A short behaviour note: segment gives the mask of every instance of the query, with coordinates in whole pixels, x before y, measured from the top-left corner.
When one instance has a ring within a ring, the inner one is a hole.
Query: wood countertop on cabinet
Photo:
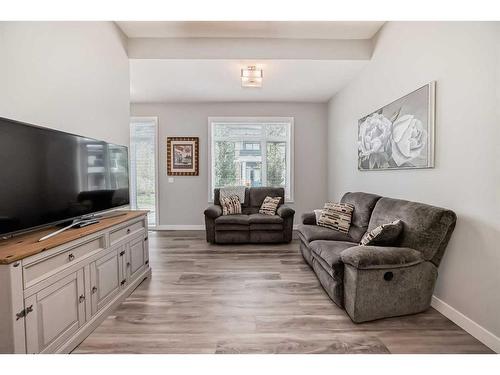
[[[135,211],[124,211],[123,215],[106,218],[101,218],[99,222],[85,227],[69,229],[49,239],[39,242],[39,239],[61,228],[54,226],[18,235],[7,239],[0,240],[0,264],[9,264],[58,246],[100,231],[125,222],[145,215],[149,212],[137,210]]]

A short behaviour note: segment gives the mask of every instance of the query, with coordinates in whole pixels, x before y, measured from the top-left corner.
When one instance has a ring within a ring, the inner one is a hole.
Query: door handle
[[[98,290],[96,286],[95,285],[92,289],[92,294],[95,294],[97,291]]]
[[[75,257],[71,252],[68,256],[69,261],[73,261],[75,258]]]
[[[79,299],[79,303],[83,303],[85,301],[85,297],[82,293],[82,295],[80,295]]]

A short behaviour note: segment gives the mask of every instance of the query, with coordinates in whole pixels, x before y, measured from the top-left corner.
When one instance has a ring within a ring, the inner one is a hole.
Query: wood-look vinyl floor
[[[315,275],[301,257],[297,240],[285,245],[212,245],[205,243],[204,232],[168,231],[150,233],[150,261],[153,271],[152,278],[145,280],[73,353],[491,353],[491,350],[432,308],[423,313],[411,316],[386,319],[355,325],[344,312],[331,301],[321,287]]]

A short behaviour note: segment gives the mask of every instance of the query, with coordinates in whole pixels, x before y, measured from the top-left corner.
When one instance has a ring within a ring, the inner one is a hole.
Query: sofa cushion
[[[339,231],[343,233],[348,233],[351,222],[352,213],[354,209],[353,205],[345,203],[341,203],[327,202],[325,204],[318,221],[317,220],[318,225]]]
[[[250,230],[254,231],[257,230],[267,231],[278,230],[283,230],[283,220],[280,216],[276,215],[270,216],[272,215],[266,215],[258,213],[249,215]]]
[[[397,243],[398,238],[401,234],[403,230],[403,222],[398,219],[389,223],[383,224],[373,229],[365,234],[360,241],[360,245],[367,246],[367,245],[378,246],[391,246]]]
[[[261,208],[260,207],[264,201],[267,196],[276,197],[281,197],[280,205],[284,203],[284,194],[285,196],[284,188],[264,187],[254,187],[248,190],[250,191],[249,195],[249,206]]]
[[[308,243],[312,241],[319,240],[344,241],[355,242],[356,244],[359,242],[352,239],[349,234],[342,233],[331,229],[315,225],[300,224],[297,229],[299,235],[303,240],[304,242]]]
[[[440,261],[455,225],[456,221],[456,216],[454,212],[449,210],[421,203],[383,197],[378,201],[373,211],[369,224],[368,230],[371,230],[380,225],[396,219],[402,219],[404,228],[396,246],[411,248],[421,252],[425,260],[430,260],[437,266]]]
[[[326,271],[333,277],[339,280],[343,280],[343,265],[340,254],[346,249],[355,246],[352,242],[338,241],[325,241],[320,240],[311,242],[309,246],[312,252],[313,257],[317,259]]]
[[[249,201],[250,201],[249,197],[250,193],[250,189],[248,188],[246,188],[245,193],[245,198],[244,202],[240,202],[242,206],[242,208],[250,206],[249,205]],[[214,205],[219,205],[220,207],[220,190],[219,188],[215,188],[214,191]]]
[[[266,196],[261,206],[260,207],[259,212],[260,214],[269,215],[275,215],[279,204],[282,199],[282,197],[274,197]]]
[[[381,197],[377,195],[368,193],[358,192],[348,192],[341,198],[341,203],[348,203],[354,205],[354,210],[352,216],[351,225],[349,229],[349,235],[354,241],[359,243],[363,235],[366,233],[372,212],[377,202]],[[390,221],[393,221],[394,216]]]
[[[248,226],[249,224],[249,216],[247,215],[227,215],[225,216],[221,216],[216,218],[215,221],[216,227],[220,225],[237,225]]]
[[[241,204],[239,199],[237,195],[231,195],[233,196],[225,197],[220,197],[220,201],[223,213],[224,216],[229,215],[233,215],[240,214],[242,213]]]
[[[247,231],[247,233],[250,229],[250,226],[248,225],[228,224],[219,224],[215,226],[215,230],[216,232],[225,231],[234,231],[238,232],[243,231]]]
[[[282,224],[283,220],[280,216],[276,215],[268,215],[257,213],[249,215],[249,223],[252,224]]]
[[[247,215],[255,214],[259,212],[259,207],[242,207],[242,214]]]
[[[283,231],[283,225],[281,224],[273,224],[268,223],[264,224],[250,224],[249,229],[252,231]]]

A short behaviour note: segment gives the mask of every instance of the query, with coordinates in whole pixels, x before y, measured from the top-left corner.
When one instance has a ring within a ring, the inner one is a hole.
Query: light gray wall
[[[122,144],[129,144],[129,64],[123,35],[113,22],[0,22],[0,116]]]
[[[303,212],[322,206],[327,196],[326,162],[327,103],[222,103],[131,104],[131,112],[133,116],[159,116],[159,183],[160,225],[200,225],[204,223],[203,212],[208,203],[208,116],[287,116],[294,117],[295,144],[295,183],[294,187],[295,203],[290,205],[296,209],[296,223]],[[168,183],[166,172],[166,136],[196,136],[200,138],[200,176],[174,177],[174,183]]]
[[[440,274],[435,294],[439,298],[495,335],[500,336],[500,294],[498,288],[500,284],[500,177],[500,133],[499,98],[500,76],[500,23],[388,22],[379,33],[372,61],[355,80],[337,94],[329,103],[328,149],[329,198],[338,200],[345,191],[365,191],[393,197],[419,201],[452,209],[458,214],[458,223],[439,270]],[[360,172],[357,168],[357,119],[433,80],[437,81],[436,151],[435,168],[429,170]]]

